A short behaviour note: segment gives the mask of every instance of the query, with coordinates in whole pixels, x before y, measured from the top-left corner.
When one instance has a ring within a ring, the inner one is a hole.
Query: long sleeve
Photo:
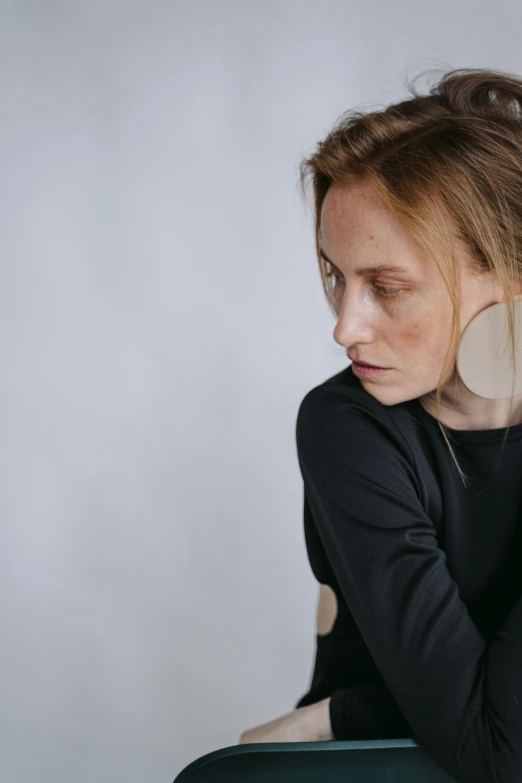
[[[462,783],[520,783],[522,779],[522,599],[518,599],[488,646],[476,627],[447,568],[445,552],[438,545],[435,527],[422,506],[411,462],[390,421],[350,399],[334,384],[315,387],[302,401],[297,418],[296,433],[299,466],[321,539],[346,602],[377,667],[413,732],[413,736],[451,776]],[[335,713],[342,720],[342,709]]]
[[[316,649],[310,688],[296,703],[294,709],[312,704],[331,696],[329,712],[332,731],[334,740],[346,740],[412,737],[411,729],[386,685],[382,680],[340,688],[332,684],[339,661],[342,657],[343,650],[342,641],[335,627],[330,633],[322,636],[316,635]]]
[[[331,697],[329,710],[332,732],[335,740],[342,740],[407,738],[412,737],[412,731],[404,716],[386,686],[380,683],[373,683],[336,690]]]

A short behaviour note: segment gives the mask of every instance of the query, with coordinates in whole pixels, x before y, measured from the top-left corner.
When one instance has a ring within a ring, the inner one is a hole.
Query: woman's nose
[[[333,334],[334,339],[338,344],[348,348],[358,343],[364,343],[373,342],[375,330],[371,320],[371,313],[367,304],[361,301],[357,301],[352,297],[350,301],[345,297],[343,300],[336,325]]]

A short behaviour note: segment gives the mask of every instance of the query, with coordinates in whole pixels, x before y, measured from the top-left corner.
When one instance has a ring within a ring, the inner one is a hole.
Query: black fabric
[[[335,739],[414,737],[450,775],[463,783],[513,783],[522,781],[522,603],[521,592],[522,424],[511,427],[501,455],[504,430],[450,430],[452,447],[469,482],[465,487],[435,418],[426,412],[418,399],[386,407],[366,391],[349,366],[309,391],[300,404],[296,424],[297,452],[304,490],[304,529],[310,566],[318,581],[331,587],[337,596],[338,614],[330,634],[316,635],[316,657],[310,687],[295,707],[306,706],[331,695],[330,716]]]

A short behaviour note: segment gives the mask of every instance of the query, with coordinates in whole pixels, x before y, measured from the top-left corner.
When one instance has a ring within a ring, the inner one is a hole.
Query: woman
[[[304,524],[310,565],[321,586],[315,666],[310,689],[289,714],[241,734],[240,743],[413,736],[456,781],[503,783],[522,780],[522,579],[520,539],[522,505],[522,78],[474,68],[448,72],[426,96],[412,91],[411,99],[371,113],[350,112],[302,165],[302,182],[311,174],[314,192],[317,254],[325,293],[337,319],[333,337],[353,363],[308,392],[300,404],[296,425],[297,452],[304,485]]]

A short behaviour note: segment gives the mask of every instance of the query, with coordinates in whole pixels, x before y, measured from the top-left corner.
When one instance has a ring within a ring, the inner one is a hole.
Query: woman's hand
[[[247,730],[242,733],[238,744],[282,742],[308,742],[333,740],[329,715],[329,707],[330,697],[319,702],[297,709],[280,717],[254,728]]]

